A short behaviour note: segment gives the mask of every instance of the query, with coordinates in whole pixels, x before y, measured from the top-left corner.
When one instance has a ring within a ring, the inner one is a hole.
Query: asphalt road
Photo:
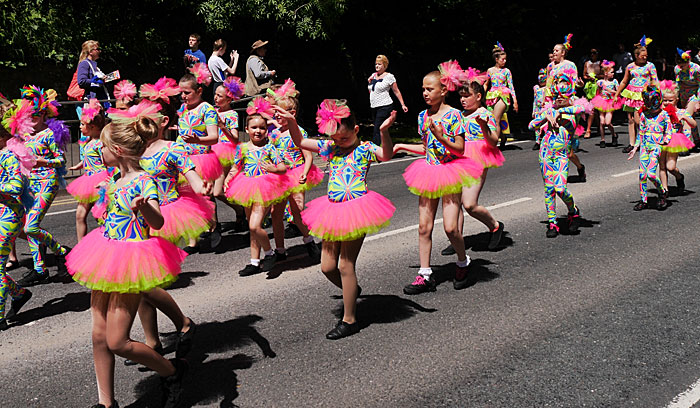
[[[580,156],[587,168],[588,182],[569,184],[584,219],[579,234],[545,239],[546,216],[536,151],[531,151],[532,142],[519,142],[505,151],[506,165],[491,171],[481,199],[506,226],[505,246],[494,252],[485,251],[488,237],[482,225],[467,217],[464,233],[479,281],[465,290],[455,292],[450,282],[456,258],[438,254],[448,242],[439,224],[434,231],[433,263],[440,283],[436,292],[407,297],[401,290],[417,274],[417,198],[408,192],[400,175],[413,158],[405,157],[371,168],[369,187],[392,200],[398,209],[389,228],[367,239],[357,265],[363,292],[357,310],[364,327],[357,335],[334,342],[324,339],[341,314],[339,293],[306,258],[300,237],[289,241],[291,258],[271,272],[241,279],[236,272],[248,262],[247,234],[225,233],[226,251],[193,255],[186,260],[181,277],[171,292],[184,311],[200,325],[190,360],[185,406],[296,407],[316,406],[479,407],[553,406],[558,407],[665,407],[700,378],[700,298],[700,261],[697,216],[700,206],[700,154],[685,157],[678,165],[686,175],[687,193],[672,197],[668,210],[631,211],[638,197],[637,160],[628,162],[618,148],[599,149],[594,139],[582,141]],[[0,333],[0,407],[82,407],[97,402],[90,341],[89,291],[78,285],[53,282],[32,288],[35,295],[9,330]],[[144,407],[158,406],[157,375],[122,365],[118,359],[116,389],[119,406]],[[42,225],[64,244],[75,245],[73,201],[61,194]],[[161,315],[160,324],[165,345],[172,341],[173,325]],[[132,331],[134,338],[143,339],[138,321]],[[231,219],[232,213],[220,208],[221,220]],[[325,185],[312,191],[310,198],[323,194]],[[17,247],[28,261],[26,242]],[[565,218],[565,205],[558,201],[559,215]],[[24,267],[11,274],[20,277]]]

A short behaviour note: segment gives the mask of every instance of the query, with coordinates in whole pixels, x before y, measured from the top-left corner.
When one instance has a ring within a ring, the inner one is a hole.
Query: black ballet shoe
[[[340,320],[334,329],[333,329],[326,334],[326,338],[330,340],[336,340],[353,335],[360,331],[360,327],[358,322],[351,324],[345,322]]]

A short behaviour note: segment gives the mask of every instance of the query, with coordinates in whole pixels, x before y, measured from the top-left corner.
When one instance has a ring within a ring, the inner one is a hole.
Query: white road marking
[[[694,406],[700,399],[700,379],[694,383],[685,391],[674,398],[670,404],[668,404],[666,408],[690,408]]]
[[[632,170],[612,175],[611,176],[616,178],[625,176],[627,175],[636,174],[640,173],[638,169],[634,169],[636,170]],[[679,162],[695,158],[700,157],[700,155],[692,155],[690,156],[680,157],[676,160]]]
[[[73,209],[69,210],[65,210],[63,211],[51,212],[44,215],[46,216],[57,215],[71,213],[76,212],[77,209]]]
[[[366,242],[372,241],[400,234],[406,232],[418,229],[419,224],[413,225],[401,228],[370,236],[365,239]],[[517,204],[531,200],[533,199],[529,197],[523,197],[518,199],[486,207],[490,211],[501,208]],[[441,224],[443,221],[442,217],[435,220],[434,224]],[[464,214],[467,215],[466,211]]]

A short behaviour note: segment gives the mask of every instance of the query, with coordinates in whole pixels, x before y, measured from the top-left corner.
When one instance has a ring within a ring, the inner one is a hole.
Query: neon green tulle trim
[[[292,189],[288,190],[281,196],[272,200],[264,201],[260,198],[255,197],[250,199],[246,201],[242,201],[238,200],[233,197],[227,197],[227,201],[238,204],[244,207],[250,207],[255,204],[261,205],[265,207],[268,207],[278,203],[286,199],[291,194],[291,190]]]
[[[643,101],[642,93],[641,92],[637,92],[631,91],[627,89],[624,89],[621,93],[620,95],[625,98],[630,100]]]
[[[416,195],[432,199],[436,198],[440,198],[446,195],[455,194],[461,194],[463,187],[470,187],[476,184],[479,180],[472,178],[468,176],[462,176],[462,182],[451,185],[443,187],[435,191],[427,191],[418,189],[418,188],[409,186],[408,188],[410,192]]]
[[[211,224],[205,221],[201,224],[191,224],[183,228],[182,229],[177,236],[170,236],[162,234],[162,230],[151,230],[150,233],[151,236],[158,236],[174,244],[178,244],[182,240],[186,241],[198,239],[203,233],[208,231],[211,226]]]
[[[662,146],[662,150],[667,152],[670,153],[681,153],[689,150],[689,149],[683,146],[672,146],[674,147],[666,146]]]
[[[298,186],[294,187],[289,190],[290,194],[298,193],[301,192],[305,192],[320,184],[322,180],[318,182],[311,185],[308,181],[304,184],[299,184]]]
[[[84,281],[85,276],[79,272],[78,272],[73,275],[73,279],[80,284],[92,290],[100,291],[110,293],[114,292],[121,293],[140,293],[148,291],[157,287],[166,287],[176,281],[177,277],[170,274],[161,269],[161,271],[165,276],[159,280],[148,280],[143,278],[137,282],[130,281],[123,283],[110,282],[103,279],[96,282]]]
[[[73,197],[78,203],[85,204],[89,204],[97,202],[99,199],[99,195],[95,195],[94,197],[90,197],[86,199],[84,198],[78,198],[74,196]]]
[[[314,230],[309,231],[309,234],[319,238],[326,241],[349,241],[356,240],[370,234],[373,234],[386,227],[390,224],[389,219],[383,223],[379,225],[369,226],[358,229],[350,233],[343,235],[337,235],[330,233],[321,233],[313,231]]]
[[[219,160],[219,161],[223,167],[231,167],[233,164],[234,160],[232,159],[225,159],[220,157]]]

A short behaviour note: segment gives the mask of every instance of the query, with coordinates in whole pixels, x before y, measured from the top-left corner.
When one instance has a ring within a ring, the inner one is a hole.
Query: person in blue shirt
[[[189,68],[193,66],[198,62],[207,63],[206,57],[204,53],[199,49],[199,45],[201,40],[201,35],[194,33],[189,36],[189,48],[184,51],[184,60],[185,68]]]

